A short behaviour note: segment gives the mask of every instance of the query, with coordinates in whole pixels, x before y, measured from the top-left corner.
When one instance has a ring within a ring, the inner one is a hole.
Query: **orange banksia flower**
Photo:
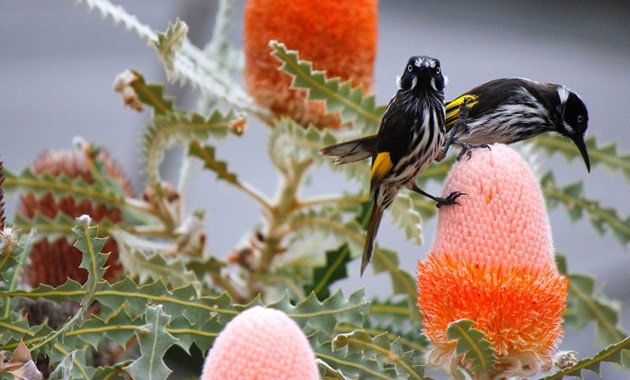
[[[81,253],[67,241],[63,236],[53,241],[45,239],[35,243],[29,256],[32,263],[26,267],[23,275],[24,279],[30,286],[37,287],[40,283],[55,286],[65,283],[68,277],[83,284],[87,279],[87,271],[79,267],[82,258]],[[52,219],[56,217],[61,213],[71,218],[75,218],[84,214],[88,215],[96,222],[106,219],[113,224],[122,221],[122,215],[121,210],[100,204],[96,204],[88,199],[78,200],[71,194],[56,199],[51,192],[40,196],[32,193],[28,193],[21,196],[20,211],[27,219],[33,219],[38,212]],[[80,177],[89,185],[94,182],[85,153],[79,150],[51,150],[43,153],[37,160],[31,169],[37,174],[45,173],[55,177],[64,175],[72,179]],[[100,153],[100,158],[105,162],[106,174],[113,180],[118,182],[127,195],[131,196],[132,192],[130,184],[114,161],[106,153]],[[122,268],[118,260],[118,247],[116,241],[109,237],[101,252],[111,252],[106,264],[109,268],[105,274],[105,278],[109,280],[115,278]]]
[[[315,356],[306,337],[298,325],[282,311],[256,306],[241,313],[227,324],[216,340],[206,359],[201,380],[314,380],[320,378],[315,360]]]
[[[247,0],[245,10],[244,44],[245,62],[245,82],[248,93],[261,105],[267,107],[277,115],[288,115],[303,125],[314,124],[320,127],[340,128],[340,120],[338,115],[324,114],[324,104],[320,102],[305,102],[306,96],[305,91],[289,89],[291,78],[286,74],[278,70],[280,65],[270,54],[269,41],[276,40],[283,43],[290,49],[299,51],[301,59],[312,61],[314,70],[325,70],[329,78],[340,77],[344,80],[351,80],[354,86],[363,85],[365,92],[369,90],[373,81],[373,68],[376,54],[377,34],[377,0],[338,1],[334,0],[311,1],[307,0]]]
[[[474,328],[481,330],[494,349],[499,361],[493,373],[495,378],[514,376],[530,376],[539,371],[551,369],[553,352],[561,339],[563,314],[566,308],[568,279],[558,273],[555,263],[550,227],[541,190],[534,174],[518,153],[504,145],[493,145],[491,150],[475,149],[470,160],[464,159],[454,165],[445,183],[444,195],[458,189],[468,195],[457,199],[461,206],[444,207],[439,210],[437,229],[433,248],[427,259],[418,263],[418,306],[423,318],[423,332],[434,343],[428,359],[433,365],[451,365],[451,370],[460,367],[470,371],[466,363],[455,351],[455,342],[445,340],[448,324],[463,318],[475,321]]]

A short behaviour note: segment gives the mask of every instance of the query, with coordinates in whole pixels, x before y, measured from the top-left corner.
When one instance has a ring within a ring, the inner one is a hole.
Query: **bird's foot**
[[[453,142],[453,143],[462,147],[462,149],[458,155],[457,157],[457,161],[460,161],[464,154],[467,156],[467,161],[468,159],[469,161],[472,156],[472,151],[473,149],[482,148],[486,148],[490,150],[491,150],[491,147],[487,144],[472,144],[459,140],[457,140]]]
[[[459,205],[459,204],[456,199],[463,195],[467,195],[467,194],[459,191],[455,191],[450,193],[447,197],[436,197],[435,199],[437,203],[435,207],[439,208],[443,206],[447,206],[456,204]]]

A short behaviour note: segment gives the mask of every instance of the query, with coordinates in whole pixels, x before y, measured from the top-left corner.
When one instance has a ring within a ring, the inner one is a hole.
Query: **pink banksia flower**
[[[226,325],[224,329],[217,338],[206,359],[201,380],[308,380],[320,378],[315,360],[315,356],[306,337],[298,325],[282,311],[256,306],[241,313]]]
[[[373,68],[376,55],[377,37],[377,0],[359,0],[349,1],[327,0],[312,1],[308,0],[247,0],[245,8],[244,43],[245,65],[244,74],[246,89],[258,104],[268,108],[277,115],[287,115],[303,125],[313,124],[319,127],[329,127],[338,128],[342,125],[337,114],[326,114],[323,102],[307,102],[305,91],[290,89],[291,77],[279,70],[279,62],[270,55],[269,41],[276,40],[283,43],[290,49],[299,51],[301,59],[311,61],[315,70],[326,70],[328,78],[339,77],[343,80],[351,80],[353,86],[362,85],[365,92],[370,90],[373,80]]]
[[[491,149],[475,149],[470,160],[464,159],[453,166],[444,186],[444,195],[457,190],[468,194],[457,199],[461,206],[442,207],[439,211],[434,245],[427,259],[418,262],[418,306],[423,319],[423,332],[431,341],[433,346],[427,360],[434,365],[449,366],[454,371],[459,367],[471,373],[470,364],[455,352],[456,342],[445,339],[449,323],[462,319],[468,319],[474,322],[473,328],[482,331],[494,350],[499,361],[490,378],[526,377],[551,368],[553,352],[561,340],[563,316],[566,307],[568,279],[560,274],[556,267],[550,227],[542,193],[534,174],[518,153],[504,145],[493,145]]]
[[[33,287],[43,284],[58,286],[66,282],[69,277],[83,284],[87,279],[87,270],[79,268],[82,258],[81,252],[63,237],[52,240],[45,238],[35,243],[29,256],[31,264],[26,267],[23,274],[24,281]],[[122,222],[122,211],[118,208],[96,203],[89,199],[78,199],[72,194],[57,196],[49,192],[41,195],[27,193],[22,195],[19,209],[27,220],[35,218],[39,212],[52,220],[61,214],[73,219],[82,215],[89,215],[96,223],[103,220],[113,223]],[[89,185],[93,183],[94,179],[85,153],[80,150],[49,150],[40,155],[31,169],[36,175],[47,174],[56,177],[65,176],[71,179],[80,178]],[[106,152],[100,152],[100,159],[104,162],[106,175],[113,181],[117,182],[128,196],[132,195],[131,185],[116,162]],[[116,241],[109,237],[101,252],[111,253],[105,265],[109,266],[104,278],[108,280],[116,279],[123,269],[118,259],[119,252]]]

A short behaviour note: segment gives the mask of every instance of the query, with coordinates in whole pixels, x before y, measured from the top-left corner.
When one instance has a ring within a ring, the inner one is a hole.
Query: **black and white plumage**
[[[545,132],[556,132],[571,139],[576,145],[590,172],[590,163],[584,139],[588,124],[588,112],[584,103],[578,95],[562,85],[538,82],[521,78],[505,78],[490,81],[474,88],[446,104],[446,122],[447,136],[445,145],[437,160],[443,158],[451,144],[457,144],[464,148],[461,154],[465,152],[470,153],[470,148],[495,143],[509,144],[531,138]],[[376,136],[368,136],[363,138],[331,146],[323,149],[322,154],[334,157],[337,163],[355,162],[371,156],[376,148]],[[464,103],[467,115],[460,114]]]
[[[436,59],[425,56],[410,57],[403,73],[398,79],[398,91],[390,101],[383,115],[379,131],[375,138],[375,145],[372,155],[372,164],[370,176],[370,193],[374,201],[363,254],[361,269],[361,275],[372,258],[374,242],[384,210],[390,205],[401,187],[405,187],[429,197],[437,202],[438,206],[456,203],[456,198],[462,194],[456,191],[446,198],[434,197],[418,188],[415,182],[419,174],[431,164],[439,153],[445,141],[445,127],[444,88],[446,84],[446,78],[441,71],[440,62]]]

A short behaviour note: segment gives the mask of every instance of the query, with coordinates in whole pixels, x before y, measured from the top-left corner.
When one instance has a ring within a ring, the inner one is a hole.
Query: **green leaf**
[[[305,293],[313,292],[318,298],[327,298],[330,294],[330,285],[337,281],[347,277],[347,265],[351,260],[350,250],[347,244],[343,244],[337,249],[325,251],[326,259],[324,265],[315,267],[313,271],[313,276],[314,282],[305,288]]]
[[[178,112],[172,112],[166,115],[156,115],[153,119],[153,125],[149,127],[143,137],[143,160],[150,183],[154,184],[158,183],[159,176],[158,169],[166,150],[177,143],[187,146],[194,141],[205,141],[210,137],[221,139],[225,137],[230,130],[230,125],[243,120],[241,116],[231,111],[224,115],[217,111],[207,118],[195,113],[190,117]]]
[[[116,191],[99,183],[89,184],[79,177],[71,179],[64,175],[61,175],[56,177],[49,174],[36,174],[27,167],[17,176],[5,170],[5,179],[4,186],[7,192],[32,192],[38,195],[42,195],[51,192],[57,199],[71,194],[75,200],[78,201],[87,199],[93,202],[119,208],[125,205],[125,199]]]
[[[554,208],[559,203],[565,206],[569,214],[570,218],[574,221],[581,219],[584,213],[588,214],[592,224],[601,235],[608,230],[624,245],[630,242],[630,216],[624,219],[618,215],[616,209],[612,208],[605,208],[601,206],[599,201],[584,198],[582,182],[578,182],[560,189],[556,184],[554,176],[550,170],[541,180],[541,186],[548,202],[550,208]]]
[[[321,165],[325,159],[317,152],[322,148],[336,142],[336,138],[327,130],[321,130],[311,125],[305,128],[290,118],[285,117],[276,121],[269,137],[268,152],[273,162],[278,168],[286,170],[289,162],[304,162],[310,160]]]
[[[173,111],[173,100],[164,96],[164,84],[161,83],[157,84],[146,84],[145,80],[141,73],[132,69],[131,71],[137,77],[129,85],[133,88],[141,102],[153,108],[156,115],[157,114],[166,114]]]
[[[293,77],[292,88],[308,90],[308,100],[325,100],[327,112],[338,112],[344,123],[353,122],[358,128],[367,132],[375,131],[379,125],[385,106],[376,106],[374,95],[364,95],[362,86],[353,87],[350,80],[343,82],[339,78],[327,79],[324,71],[314,71],[310,62],[299,59],[298,52],[287,49],[285,45],[273,40],[270,45],[273,50],[272,54],[282,62],[281,69]]]
[[[228,183],[235,184],[238,182],[237,175],[227,170],[227,162],[218,160],[215,157],[215,148],[209,145],[202,147],[197,141],[193,141],[189,146],[189,155],[200,159],[204,164],[204,168],[212,171],[216,174],[218,178],[227,181]]]
[[[624,175],[627,180],[630,180],[630,154],[621,155],[617,150],[617,142],[612,142],[602,147],[598,146],[596,135],[586,139],[586,144],[592,166],[601,165],[607,169],[614,172],[619,171]],[[571,140],[558,135],[550,134],[541,134],[534,139],[535,143],[550,154],[561,152],[569,161],[577,158],[581,159],[581,156],[576,145]]]
[[[279,301],[267,306],[284,311],[290,317],[304,330],[305,334],[309,335],[314,331],[319,331],[331,336],[340,323],[361,328],[364,316],[369,312],[369,303],[364,300],[364,292],[361,288],[350,295],[348,299],[344,298],[343,294],[340,289],[330,297],[321,302],[312,294],[304,300],[296,305],[292,305],[286,296]]]
[[[107,239],[98,237],[98,227],[90,225],[91,219],[85,215],[76,219],[76,224],[72,231],[77,235],[77,239],[73,246],[82,252],[82,259],[80,267],[88,271],[88,277],[83,287],[86,289],[86,293],[81,302],[81,308],[80,312],[84,312],[93,301],[94,295],[103,279],[106,268],[103,267],[110,253],[105,254],[100,252],[104,245]]]
[[[297,235],[320,233],[333,236],[341,244],[347,244],[350,249],[354,258],[360,256],[363,248],[364,233],[364,228],[354,219],[346,221],[343,215],[338,208],[332,207],[325,207],[317,211],[312,210],[300,213],[295,213],[290,217],[289,222],[290,229]]]
[[[133,378],[151,380],[166,379],[172,371],[166,366],[163,360],[166,350],[172,346],[177,340],[165,330],[171,320],[171,316],[165,313],[161,305],[147,306],[145,317],[146,324],[136,331],[136,334],[140,348],[141,356],[125,369]]]
[[[496,358],[495,353],[491,346],[490,342],[484,339],[484,333],[471,327],[475,324],[475,322],[462,319],[462,320],[451,322],[447,328],[446,337],[447,340],[457,340],[456,353],[465,355],[466,359],[471,360],[473,373],[489,373],[494,367],[496,363]]]
[[[609,362],[624,365],[625,361],[628,356],[628,351],[630,348],[630,337],[627,337],[619,342],[611,345],[600,351],[594,356],[590,358],[586,358],[579,361],[570,367],[543,378],[540,380],[561,380],[566,376],[579,377],[583,378],[584,376],[581,370],[589,370],[601,376],[600,371],[600,366],[601,362]]]
[[[170,246],[163,243],[159,243],[147,240],[125,232],[120,230],[116,230],[113,235],[116,239],[120,250],[119,259],[130,276],[137,278],[140,283],[145,283],[160,279],[166,284],[173,288],[182,287],[193,283],[199,289],[199,281],[195,273],[187,268],[182,256],[178,256],[167,259],[160,254],[167,250]]]
[[[618,326],[619,316],[619,311],[615,304],[594,290],[594,278],[590,276],[581,274],[572,274],[568,276],[569,278],[569,288],[567,313],[572,317],[567,319],[567,322],[572,324],[579,329],[583,328],[587,323],[591,321],[595,322],[598,340],[605,344],[611,344],[620,341],[629,335]]]
[[[412,198],[409,193],[403,193],[399,192],[392,203],[387,209],[397,227],[403,229],[407,240],[414,239],[415,243],[419,245],[423,243],[422,232],[422,218],[419,212],[415,209]]]
[[[18,211],[15,217],[14,224],[24,232],[32,232],[36,235],[44,235],[48,239],[52,241],[62,237],[71,243],[76,239],[76,235],[72,231],[75,225],[74,219],[60,212],[53,220],[41,212],[37,211],[32,218],[28,218]],[[105,234],[110,230],[112,224],[103,218],[99,223],[99,230]]]
[[[341,355],[340,352],[334,352],[331,342],[327,342],[319,343],[316,338],[311,338],[311,345],[314,349],[317,359],[321,362],[319,367],[326,367],[325,372],[335,374],[333,378],[368,379],[379,379],[388,380],[392,379],[395,374],[392,369],[388,374],[384,372],[382,367],[375,360],[364,360],[362,353],[353,353],[345,351],[345,355]]]
[[[386,370],[393,366],[397,376],[407,379],[423,379],[423,357],[422,353],[412,351],[403,351],[403,347],[399,339],[392,340],[391,342],[386,333],[373,337],[361,330],[357,330],[347,334],[341,334],[336,336],[333,340],[332,344],[335,351],[341,350],[344,357],[350,354],[362,353],[361,354],[364,361],[376,361],[380,367]]]
[[[413,299],[417,294],[416,279],[411,274],[400,267],[398,258],[396,252],[388,249],[377,247],[375,250],[372,265],[375,274],[387,272],[391,280],[393,291],[393,295],[404,295]]]
[[[188,26],[178,18],[174,23],[169,22],[166,32],[157,34],[157,41],[153,42],[166,69],[167,74],[170,80],[175,70],[175,55],[181,51],[183,45],[187,38]]]

